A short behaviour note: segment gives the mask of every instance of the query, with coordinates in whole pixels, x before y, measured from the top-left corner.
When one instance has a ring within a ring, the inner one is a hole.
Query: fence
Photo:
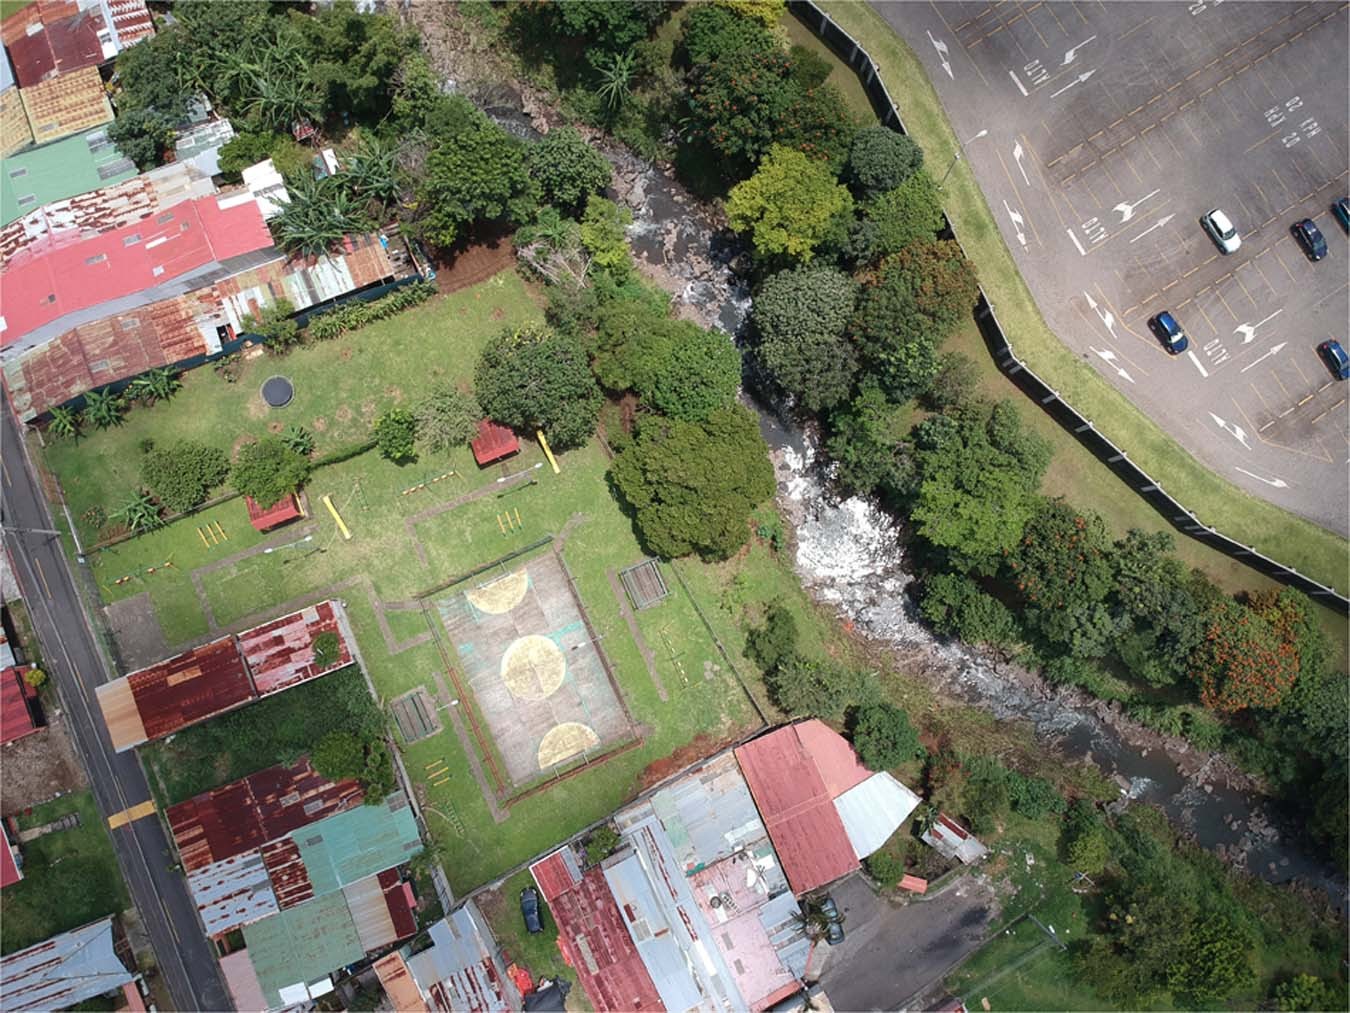
[[[1247,545],[1243,545],[1201,521],[1196,514],[1165,492],[1161,483],[1128,458],[1128,454],[1097,429],[1092,421],[1076,410],[1017,356],[982,287],[974,310],[977,323],[998,367],[1010,380],[1180,532],[1284,584],[1308,594],[1313,600],[1350,615],[1350,598]],[[903,121],[882,81],[878,69],[865,49],[811,0],[788,0],[788,9],[858,76],[879,121],[905,134]],[[960,242],[949,220],[946,229]]]

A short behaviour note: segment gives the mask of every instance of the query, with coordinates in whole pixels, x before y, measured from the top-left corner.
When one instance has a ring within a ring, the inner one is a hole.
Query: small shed
[[[516,453],[519,449],[519,440],[510,428],[496,423],[486,417],[479,422],[478,435],[470,444],[477,464],[483,467]]]
[[[33,703],[37,693],[35,688],[28,685],[24,679],[24,673],[30,670],[32,666],[4,668],[0,673],[0,742],[7,743],[34,733],[40,728],[35,719]]]
[[[266,532],[283,524],[304,517],[297,498],[293,492],[265,509],[250,497],[244,497],[251,525],[260,532]]]

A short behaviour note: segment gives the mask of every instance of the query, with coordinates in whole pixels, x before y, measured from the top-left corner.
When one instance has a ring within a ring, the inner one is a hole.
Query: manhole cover
[[[274,376],[269,378],[263,383],[261,393],[264,400],[269,407],[278,408],[286,406],[293,398],[293,386],[289,379],[279,376]]]

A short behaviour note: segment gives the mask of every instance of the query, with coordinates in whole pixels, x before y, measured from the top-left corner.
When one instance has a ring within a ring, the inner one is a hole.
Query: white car
[[[1200,220],[1201,225],[1210,236],[1223,254],[1231,254],[1237,251],[1241,245],[1241,240],[1232,222],[1222,210],[1216,208],[1207,212]]]

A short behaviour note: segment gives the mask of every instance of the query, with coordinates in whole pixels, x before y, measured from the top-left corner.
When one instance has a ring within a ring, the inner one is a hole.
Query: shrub
[[[168,510],[179,513],[192,509],[204,501],[210,492],[224,481],[230,470],[228,459],[221,449],[181,440],[170,448],[153,449],[142,458],[141,477],[143,483]]]
[[[312,644],[314,667],[318,670],[325,670],[332,667],[341,659],[341,644],[339,636],[334,631],[323,631],[314,637]]]
[[[795,654],[781,661],[772,673],[766,675],[765,683],[773,703],[791,716],[813,716],[837,721],[850,705],[869,703],[877,698],[876,682],[866,674],[830,660],[818,660]]]
[[[904,858],[888,848],[884,848],[865,858],[865,864],[869,875],[885,888],[894,888],[899,881],[905,874]]]
[[[1109,843],[1105,827],[1095,809],[1090,803],[1079,799],[1069,809],[1061,839],[1067,863],[1074,871],[1094,875],[1103,871],[1110,857]]]
[[[849,180],[861,196],[886,192],[901,186],[923,163],[923,152],[912,140],[886,126],[875,124],[859,129],[853,138],[848,157],[847,174]]]
[[[620,835],[610,824],[603,824],[595,829],[586,840],[585,848],[587,865],[594,865],[598,864],[614,852],[620,843]]]
[[[746,639],[746,654],[766,673],[774,671],[781,662],[795,654],[798,637],[797,625],[791,612],[780,603],[775,602],[767,610],[764,624],[748,631]]]
[[[416,419],[411,411],[401,408],[395,408],[386,412],[376,421],[374,429],[376,441],[382,456],[395,463],[405,463],[416,459],[415,443],[417,434],[417,426]]]
[[[236,490],[252,499],[265,509],[297,490],[310,473],[310,462],[275,436],[267,436],[256,442],[244,445],[240,450],[232,475],[232,482]]]
[[[437,291],[433,282],[419,280],[402,286],[377,299],[369,301],[351,300],[333,309],[311,315],[306,326],[306,334],[317,340],[328,340],[339,336],[347,331],[361,328],[372,322],[390,317],[427,300]]]
[[[280,435],[281,440],[291,449],[307,457],[313,453],[315,446],[315,438],[311,432],[300,426],[292,424],[286,427]]]
[[[876,701],[858,708],[852,717],[850,732],[854,749],[865,767],[877,771],[887,771],[926,753],[917,732],[911,723],[905,710],[888,702]]]
[[[476,436],[483,411],[472,394],[447,383],[432,388],[414,408],[417,424],[418,438],[433,452],[444,452],[468,443]]]
[[[266,347],[275,352],[284,352],[299,342],[300,334],[298,325],[293,318],[295,307],[287,299],[278,299],[275,303],[262,309],[259,314],[248,314],[242,321],[242,331],[263,337]]]
[[[26,685],[35,689],[40,689],[49,680],[46,672],[39,668],[33,667],[24,672],[23,678]]]

